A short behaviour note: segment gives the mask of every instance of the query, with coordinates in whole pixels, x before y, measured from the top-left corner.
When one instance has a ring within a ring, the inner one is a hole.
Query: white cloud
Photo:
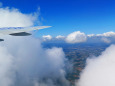
[[[13,84],[12,80],[13,82],[14,74],[13,76],[14,72],[14,68],[13,70],[14,65],[13,67],[13,60],[12,62],[13,58],[11,54],[10,56],[10,54],[5,47],[0,46],[0,85],[3,86],[11,86]]]
[[[57,38],[55,39],[64,39],[66,37],[59,35],[55,37]]]
[[[111,40],[107,39],[109,38],[102,37],[101,40],[106,43],[111,43]]]
[[[87,36],[85,35],[86,34],[79,31],[75,31],[77,32],[70,33],[66,38],[65,41],[68,43],[76,43],[85,42],[87,40]]]
[[[65,36],[59,35],[55,37],[55,40],[62,42],[63,41],[64,42],[65,41],[67,43],[79,43],[83,42],[92,43],[103,43],[101,42],[110,43],[115,43],[115,32],[112,32],[112,31],[101,34],[90,34],[86,35],[85,33],[78,31],[74,31],[76,32],[71,33],[67,36]],[[43,39],[46,41],[50,41],[49,40],[51,41],[54,40],[52,36],[48,35],[44,36],[43,35]]]
[[[66,72],[64,69],[65,64],[67,66],[65,62],[66,60],[65,55],[62,49],[60,48],[55,48],[55,47],[50,49],[46,49],[42,48],[40,41],[37,39],[36,39],[29,37],[15,37],[7,36],[5,37],[6,41],[2,42],[0,45],[0,66],[0,74],[1,72],[0,79],[0,86],[21,86],[58,86],[62,85],[63,86],[69,86],[69,82],[67,81],[65,77]]]
[[[50,35],[45,35],[42,37],[44,41],[51,40],[52,38],[52,36]]]
[[[111,31],[110,32],[106,32],[101,34],[97,34],[96,35],[94,34],[90,34],[86,36],[90,37],[98,36],[105,37],[111,37],[115,36],[115,32]]]
[[[95,36],[95,34],[94,34],[90,34],[86,36],[91,37]]]
[[[95,36],[101,36],[110,37],[115,36],[115,32],[109,31],[111,32],[107,32],[102,34],[98,34]]]
[[[38,14],[37,16],[35,13],[31,14],[27,14],[21,13],[18,9],[14,8],[11,8],[7,7],[5,8],[0,8],[0,27],[26,27],[33,26],[35,21],[37,21]]]
[[[102,54],[103,55],[101,55],[97,57],[89,58],[87,61],[86,67],[85,68],[82,72],[80,78],[80,79],[77,83],[76,81],[76,86],[114,86],[115,84],[115,80],[114,82],[115,78],[115,51],[114,53],[115,49],[115,45],[111,45],[110,47],[105,50]]]

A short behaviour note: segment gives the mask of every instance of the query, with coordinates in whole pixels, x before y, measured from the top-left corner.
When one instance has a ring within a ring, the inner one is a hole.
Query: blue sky
[[[44,35],[48,35],[49,34],[53,36],[61,35],[65,35],[65,36],[74,31],[79,31],[84,32],[87,34],[97,34],[106,32],[111,31],[115,31],[115,0],[1,0],[1,3],[2,1],[4,7],[8,6],[11,7],[17,8],[23,13],[31,13],[37,11],[37,8],[40,7],[40,11],[42,20],[42,25],[45,25],[54,26],[51,28],[39,31],[38,36]]]

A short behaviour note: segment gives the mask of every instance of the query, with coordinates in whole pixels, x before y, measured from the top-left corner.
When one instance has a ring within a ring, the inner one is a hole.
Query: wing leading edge
[[[39,26],[37,27],[6,27],[0,28],[0,34],[4,35],[8,35],[16,33],[26,32],[27,33],[34,30],[38,30],[51,27],[52,26]]]

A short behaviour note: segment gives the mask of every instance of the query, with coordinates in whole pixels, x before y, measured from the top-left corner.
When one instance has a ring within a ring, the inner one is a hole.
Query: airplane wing
[[[28,32],[35,30],[36,30],[52,27],[50,26],[38,26],[36,27],[6,27],[0,28],[0,34],[3,35],[8,35],[19,36],[23,36],[32,35],[29,33]]]
[[[32,34],[28,32],[30,32],[30,31],[42,29],[52,27],[50,26],[38,26],[36,27],[0,27],[0,35],[6,35],[19,36],[27,36]],[[0,39],[0,41],[4,41],[4,39]]]

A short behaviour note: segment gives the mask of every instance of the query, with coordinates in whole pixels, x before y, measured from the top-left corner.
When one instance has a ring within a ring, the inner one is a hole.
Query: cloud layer
[[[79,43],[84,43],[82,42],[87,43],[105,43],[110,44],[111,43],[115,43],[115,32],[112,32],[112,31],[100,34],[86,34],[82,32],[78,31],[74,31],[76,32],[73,32],[69,34],[66,36],[59,35],[55,37],[53,37],[50,35],[43,36],[43,38],[46,42],[47,40],[52,42],[56,41],[60,42],[58,41],[65,43],[63,42],[72,44]]]

